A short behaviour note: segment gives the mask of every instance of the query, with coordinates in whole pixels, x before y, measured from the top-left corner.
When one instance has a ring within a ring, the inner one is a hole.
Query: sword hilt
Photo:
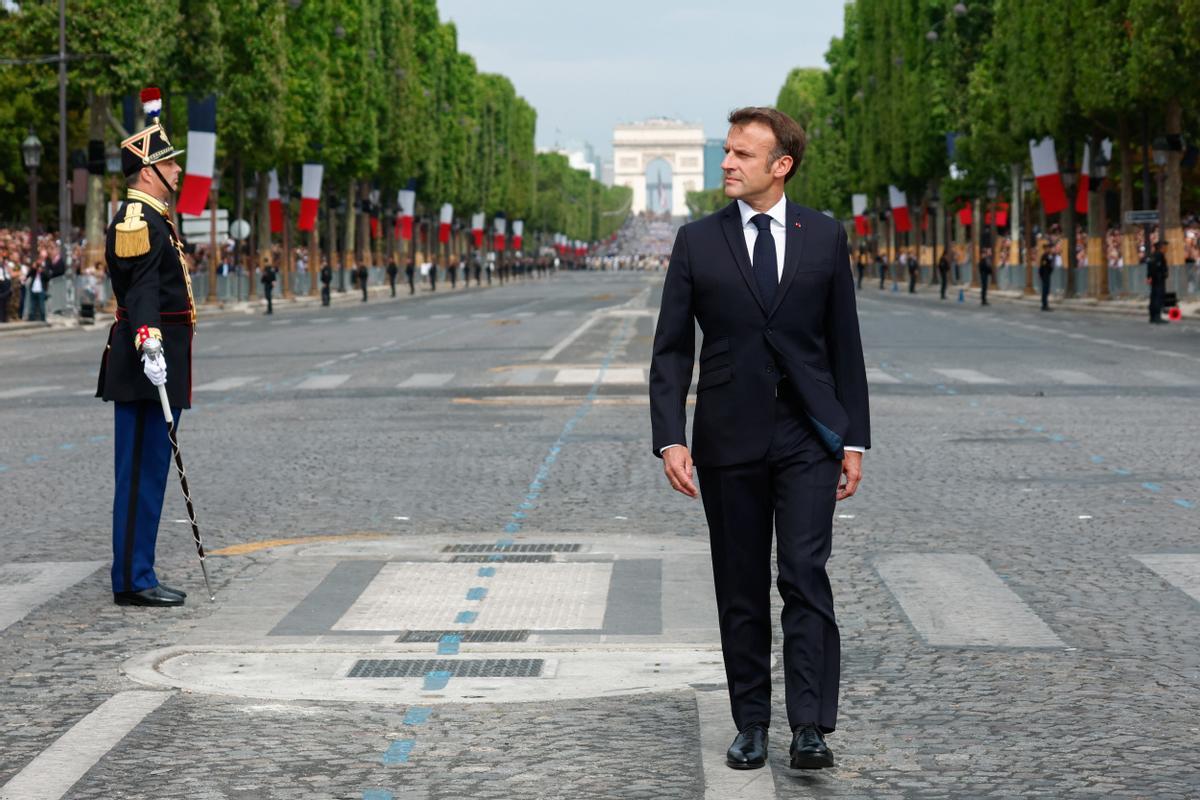
[[[149,338],[143,343],[142,348],[144,354],[153,361],[157,361],[162,358],[162,344],[157,339]],[[174,425],[174,419],[171,410],[165,384],[157,387],[158,393],[166,424],[170,427]]]

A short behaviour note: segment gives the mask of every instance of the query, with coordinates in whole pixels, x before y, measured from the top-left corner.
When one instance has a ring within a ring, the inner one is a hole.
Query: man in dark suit
[[[321,298],[322,306],[330,306],[330,287],[332,280],[332,271],[328,263],[325,263],[320,270],[321,294]]]
[[[806,137],[796,122],[772,108],[747,108],[732,112],[723,165],[725,194],[735,201],[715,214],[684,226],[677,235],[663,290],[649,385],[654,450],[673,489],[694,498],[698,493],[691,474],[695,463],[709,529],[722,645],[733,716],[738,733],[726,756],[729,767],[746,769],[764,766],[770,713],[772,620],[770,597],[772,532],[777,536],[788,718],[792,729],[791,763],[794,768],[821,768],[834,764],[823,736],[835,730],[840,674],[840,641],[825,564],[830,552],[834,503],[854,495],[860,480],[862,451],[869,446],[868,396],[846,232],[833,218],[785,200],[784,186],[801,162]],[[695,359],[696,323],[704,331],[693,433],[694,456],[687,446],[685,405]]]
[[[269,261],[263,270],[260,278],[263,288],[263,293],[268,307],[264,313],[268,315],[273,314],[273,288],[278,276],[278,271]]]
[[[1043,244],[1043,252],[1039,262],[1038,272],[1041,292],[1041,311],[1052,311],[1048,303],[1051,286],[1051,280],[1055,264],[1055,258],[1053,250],[1053,244],[1047,239]]]
[[[1166,282],[1169,274],[1169,269],[1165,253],[1167,244],[1166,240],[1160,239],[1155,244],[1154,251],[1148,260],[1147,267],[1147,282],[1150,286],[1149,309],[1151,324],[1168,324],[1162,317],[1162,312],[1165,305]]]
[[[368,267],[364,264],[360,264],[357,269],[357,277],[358,285],[362,292],[362,302],[368,302],[368,284],[369,272]]]
[[[945,300],[950,267],[948,250],[944,250],[938,262],[937,269],[938,276],[940,283],[940,299]]]
[[[989,305],[987,298],[987,294],[990,282],[993,275],[993,267],[990,248],[982,251],[978,266],[979,270],[981,305],[985,306]]]

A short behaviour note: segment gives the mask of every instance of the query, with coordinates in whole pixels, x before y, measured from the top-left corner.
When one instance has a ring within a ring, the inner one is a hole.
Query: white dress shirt
[[[758,212],[739,198],[737,202],[741,218],[747,251],[752,261],[755,246],[759,232],[757,227],[751,219],[759,213],[765,213],[771,217],[770,231],[775,244],[777,273],[777,280],[781,282],[786,248],[786,217],[787,197],[782,195],[778,202],[766,212]],[[861,453],[865,453],[865,448],[860,446],[844,445],[844,449]],[[682,446],[677,443],[661,447],[660,455],[671,447]]]

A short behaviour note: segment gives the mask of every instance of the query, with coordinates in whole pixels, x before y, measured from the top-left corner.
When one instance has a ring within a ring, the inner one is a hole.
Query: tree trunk
[[[1168,151],[1164,191],[1162,228],[1169,232],[1180,228],[1182,183],[1181,164],[1183,153],[1181,149]],[[1166,112],[1166,133],[1169,137],[1180,136],[1182,121],[1182,106],[1177,96],[1168,101]]]
[[[356,189],[356,182],[350,178],[347,187],[346,201],[347,205],[343,241],[343,264],[347,270],[356,268],[355,254],[357,206]]]
[[[1120,172],[1120,197],[1121,229],[1123,234],[1138,233],[1138,228],[1124,223],[1126,213],[1135,210],[1134,199],[1134,174],[1135,146],[1132,141],[1127,115],[1120,115],[1118,122],[1118,147],[1121,159]]]
[[[1102,300],[1109,300],[1106,234],[1107,230],[1105,200],[1105,179],[1093,178],[1089,182],[1087,227],[1088,231],[1087,258],[1088,262],[1088,293],[1094,298]],[[1093,132],[1090,148],[1092,165],[1102,156],[1101,145],[1103,137],[1098,129]]]
[[[337,217],[336,210],[333,205],[332,195],[327,196],[331,199],[326,205],[327,240],[326,244],[328,265],[332,272],[336,271],[339,276],[338,291],[342,291],[344,287],[344,274],[338,266],[337,251]],[[331,280],[331,290],[333,284]]]
[[[85,236],[87,244],[82,265],[75,265],[80,269],[104,264],[104,255],[106,218],[105,209],[104,174],[92,174],[88,171],[85,216]],[[105,109],[109,101],[108,95],[97,95],[89,92],[89,124],[88,137],[89,141],[105,142],[106,121]]]

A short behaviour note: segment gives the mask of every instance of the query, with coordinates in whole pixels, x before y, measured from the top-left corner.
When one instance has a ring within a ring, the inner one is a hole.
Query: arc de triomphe
[[[631,187],[633,192],[632,211],[637,214],[648,209],[646,169],[652,161],[661,159],[670,165],[672,174],[672,216],[686,216],[688,212],[686,201],[687,192],[703,189],[704,183],[704,150],[705,138],[702,126],[669,119],[652,119],[644,122],[618,125],[613,130],[614,185]]]

